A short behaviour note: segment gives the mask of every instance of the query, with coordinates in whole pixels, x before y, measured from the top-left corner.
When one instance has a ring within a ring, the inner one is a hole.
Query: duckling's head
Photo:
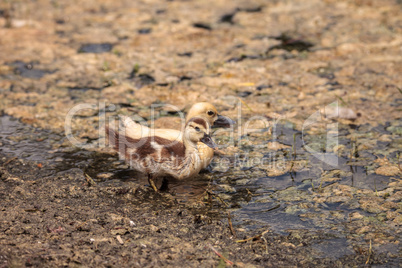
[[[189,111],[187,115],[187,121],[191,118],[196,117],[200,117],[200,116],[205,118],[211,126],[218,127],[222,127],[226,128],[232,126],[230,125],[235,124],[235,122],[229,118],[218,114],[217,110],[213,104],[206,102],[200,102],[195,104],[194,104]]]
[[[190,142],[193,147],[196,147],[197,143],[200,142],[204,143],[208,146],[214,149],[218,147],[217,146],[213,141],[209,134],[210,132],[210,126],[206,119],[202,117],[194,117],[187,121],[186,127],[184,132],[185,138],[188,142]]]

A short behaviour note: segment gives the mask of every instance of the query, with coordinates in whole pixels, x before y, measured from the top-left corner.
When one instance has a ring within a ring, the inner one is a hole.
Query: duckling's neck
[[[185,154],[186,156],[199,151],[197,149],[197,144],[189,140],[185,139],[183,139],[183,143],[185,148]]]

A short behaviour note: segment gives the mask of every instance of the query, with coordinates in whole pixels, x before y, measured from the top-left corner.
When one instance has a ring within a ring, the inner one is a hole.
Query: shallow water
[[[264,175],[260,170],[265,166],[256,166],[249,170],[245,179],[241,175],[244,168],[236,168],[236,162],[232,163],[235,171],[229,172],[230,179],[227,179],[229,173],[215,174],[217,182],[222,182],[221,176],[224,175],[224,182],[234,186],[235,192],[250,191],[254,194],[251,199],[246,201],[243,195],[233,195],[229,202],[241,203],[241,209],[236,209],[233,214],[236,223],[251,228],[255,228],[268,225],[270,229],[284,234],[289,229],[307,229],[316,231],[320,230],[329,231],[333,225],[341,224],[344,219],[338,219],[329,217],[321,224],[299,216],[308,213],[318,213],[328,215],[332,212],[339,211],[345,218],[350,213],[357,211],[362,214],[367,215],[366,211],[356,208],[352,204],[336,203],[324,203],[318,207],[312,205],[311,193],[323,189],[336,183],[362,189],[369,189],[375,191],[380,191],[386,189],[391,181],[390,177],[378,175],[372,172],[368,173],[367,169],[377,157],[366,152],[367,166],[355,166],[353,162],[359,159],[349,159],[329,153],[330,157],[336,158],[336,165],[326,163],[315,157],[305,150],[309,143],[316,141],[314,136],[304,136],[302,141],[302,135],[293,135],[301,133],[296,130],[280,125],[277,129],[277,135],[273,135],[282,144],[289,145],[290,148],[275,153],[273,158],[286,163],[293,161],[307,161],[306,168],[299,171],[291,171],[281,175],[273,176]],[[340,143],[350,148],[351,142],[346,137],[349,133],[341,128],[339,139]],[[388,143],[380,144],[377,149],[386,151]],[[326,174],[333,174],[334,179],[327,181],[323,180]],[[377,127],[375,131],[380,131],[384,134],[389,134],[384,128]],[[312,206],[307,208],[299,208],[302,203]],[[296,155],[291,154],[296,147]],[[226,195],[232,194],[220,191]],[[241,183],[237,183],[240,179]]]
[[[102,43],[100,44],[85,44],[80,47],[78,51],[78,52],[83,53],[102,53],[111,51],[113,47],[113,45],[109,43]]]
[[[23,124],[18,120],[8,116],[0,116],[0,139],[1,145],[0,150],[7,155],[33,161],[42,162],[54,161],[55,158],[50,141],[57,142],[62,138],[48,131],[34,128],[28,125]]]
[[[325,192],[327,188],[337,184],[350,186],[356,189],[369,189],[377,192],[386,189],[391,181],[391,177],[378,175],[373,172],[370,166],[377,156],[370,152],[363,152],[367,165],[352,165],[360,161],[359,156],[352,159],[340,155],[336,166],[329,165],[310,155],[305,149],[306,141],[313,140],[313,137],[304,137],[304,142],[300,135],[293,135],[300,132],[285,126],[278,126],[277,142],[291,146],[289,148],[273,152],[265,148],[258,149],[265,158],[289,163],[293,161],[305,161],[306,165],[302,169],[289,171],[277,176],[268,176],[270,166],[245,162],[246,155],[254,153],[251,146],[243,146],[238,155],[229,157],[230,163],[227,169],[223,170],[216,164],[211,165],[210,170],[186,181],[169,180],[168,191],[181,203],[192,201],[202,202],[205,198],[207,190],[213,193],[220,211],[231,210],[234,226],[252,229],[264,227],[276,233],[285,234],[292,230],[300,229],[333,234],[335,238],[314,246],[316,256],[321,257],[333,256],[338,257],[353,253],[346,237],[344,224],[352,213],[357,212],[364,217],[372,217],[376,215],[359,208],[358,201],[337,199],[332,202],[316,203],[313,199],[315,193]],[[145,176],[128,168],[126,164],[113,155],[68,148],[53,149],[54,145],[62,142],[64,138],[50,132],[28,126],[9,116],[2,116],[0,120],[0,133],[1,151],[7,155],[41,163],[48,163],[57,172],[78,168],[93,178],[100,187],[115,186],[124,186],[131,182],[148,185]],[[378,143],[377,151],[385,151],[392,146],[388,143]],[[344,132],[340,139],[347,148],[352,148]],[[385,134],[389,133],[384,127],[375,129]],[[325,176],[332,178],[326,182]],[[394,229],[387,231],[393,233]],[[263,136],[259,141],[267,137]],[[163,180],[159,180],[159,186]]]
[[[37,67],[38,64],[39,66],[39,62],[30,62],[26,63],[21,61],[15,61],[8,64],[14,68],[14,74],[26,78],[36,79],[40,79],[41,78],[47,74],[51,74],[55,71],[43,70]]]

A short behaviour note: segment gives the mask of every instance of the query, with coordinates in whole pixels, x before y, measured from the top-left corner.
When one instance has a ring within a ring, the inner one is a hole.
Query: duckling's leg
[[[158,190],[154,182],[151,174],[148,174],[148,181],[150,185],[156,193],[157,191],[158,193]]]
[[[162,181],[162,184],[160,188],[158,189],[161,191],[167,191],[169,190],[169,186],[168,188],[169,181],[168,180],[165,176]]]

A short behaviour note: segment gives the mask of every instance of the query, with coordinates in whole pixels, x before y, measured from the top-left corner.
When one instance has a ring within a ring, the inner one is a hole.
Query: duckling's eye
[[[200,130],[200,128],[199,127],[195,127],[195,129],[198,133]]]
[[[213,111],[209,111],[206,113],[210,116],[213,116],[215,113]]]

